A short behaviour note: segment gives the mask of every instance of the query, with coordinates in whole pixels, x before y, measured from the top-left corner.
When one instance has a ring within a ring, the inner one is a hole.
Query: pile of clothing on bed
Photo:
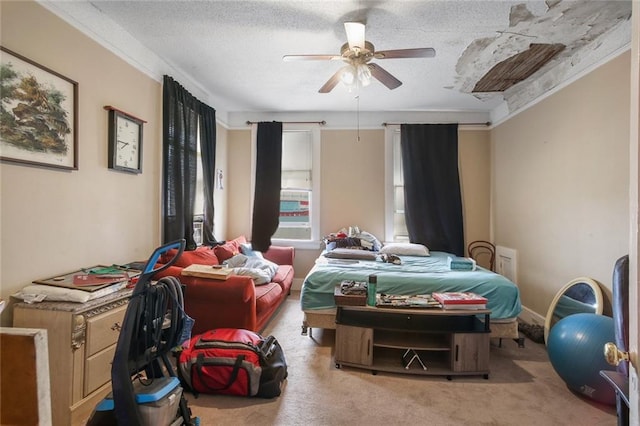
[[[429,250],[425,245],[410,243],[388,243],[383,245],[373,234],[365,231],[360,231],[357,226],[352,226],[347,229],[343,228],[339,231],[325,236],[323,240],[326,247],[323,256],[330,259],[353,260],[381,260],[384,262],[400,265],[402,262],[399,255],[422,256],[430,256]]]
[[[366,250],[378,252],[382,246],[382,245],[378,239],[371,233],[364,231],[360,231],[359,226],[351,226],[347,229],[343,228],[337,232],[329,234],[323,238],[327,252],[337,248],[356,249]]]

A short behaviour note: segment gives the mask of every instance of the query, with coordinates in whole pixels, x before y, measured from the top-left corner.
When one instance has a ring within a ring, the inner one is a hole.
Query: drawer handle
[[[122,327],[120,323],[118,321],[111,326],[111,330],[116,331],[121,331],[121,327]]]

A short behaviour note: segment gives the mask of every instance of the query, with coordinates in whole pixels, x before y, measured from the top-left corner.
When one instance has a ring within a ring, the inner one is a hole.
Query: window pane
[[[409,241],[408,233],[405,220],[404,212],[405,208],[404,191],[404,184],[401,152],[400,139],[400,132],[395,132],[393,138],[393,186],[394,184],[393,227],[394,241],[402,242],[403,241]]]
[[[198,150],[196,154],[197,162],[196,183],[195,192],[194,211],[194,215],[202,215],[204,212],[204,194],[203,175],[202,162],[200,148],[200,141],[199,137],[197,142]]]
[[[393,147],[393,160],[394,186],[400,186],[404,185],[403,176],[402,159],[401,155],[400,140],[400,133],[398,132],[394,134]]]
[[[201,154],[200,143],[200,128],[198,124],[197,140],[196,165],[196,182],[194,204],[194,231],[193,235],[195,242],[198,246],[202,245],[203,239],[204,201],[204,193],[203,174]]]
[[[310,210],[311,191],[307,190],[282,190],[281,193],[279,227],[274,236],[275,238],[298,239],[311,239],[311,233]]]
[[[310,131],[283,131],[282,170],[281,193],[279,227],[273,237],[284,239],[297,239],[308,240],[312,238],[311,219],[312,175],[312,135]]]

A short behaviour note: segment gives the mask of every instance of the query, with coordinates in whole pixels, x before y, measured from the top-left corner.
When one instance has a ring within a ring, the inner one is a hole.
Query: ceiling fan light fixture
[[[356,49],[362,50],[365,46],[365,26],[363,23],[355,22],[345,22],[344,25],[347,36],[348,43],[351,49]]]
[[[357,73],[356,67],[352,65],[348,65],[346,66],[345,66],[343,71],[341,74],[340,79],[344,85],[345,84],[348,88],[352,86],[356,83]]]
[[[371,82],[372,75],[371,71],[368,66],[369,65],[363,64],[359,64],[357,67],[357,74],[358,80],[363,87],[368,86]]]

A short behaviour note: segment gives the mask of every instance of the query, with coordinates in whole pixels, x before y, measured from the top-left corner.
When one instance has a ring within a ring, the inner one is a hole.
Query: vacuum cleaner
[[[186,240],[179,240],[157,248],[149,258],[136,284],[129,301],[117,343],[111,370],[112,392],[97,405],[86,426],[118,425],[123,426],[197,426],[200,419],[192,417],[174,368],[169,358],[171,351],[183,342],[185,327],[190,334],[191,319],[184,313],[182,287],[178,279],[171,277],[164,278],[153,284],[150,277],[172,265],[184,251]],[[177,249],[177,253],[171,260],[160,267],[154,269],[160,256],[172,249]]]

